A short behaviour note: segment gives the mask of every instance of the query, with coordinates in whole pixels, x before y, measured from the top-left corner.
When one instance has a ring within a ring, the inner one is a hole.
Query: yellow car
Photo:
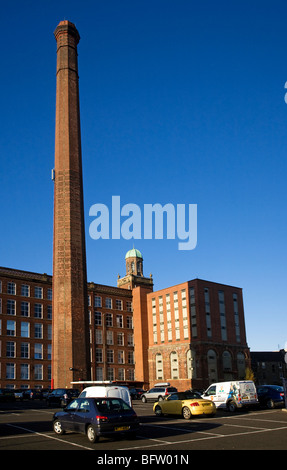
[[[197,392],[187,391],[189,392],[179,392],[170,394],[167,398],[154,404],[153,409],[154,413],[158,416],[165,414],[169,414],[182,415],[184,419],[189,419],[195,415],[215,415],[216,411],[216,407],[211,400],[202,399],[200,394]]]

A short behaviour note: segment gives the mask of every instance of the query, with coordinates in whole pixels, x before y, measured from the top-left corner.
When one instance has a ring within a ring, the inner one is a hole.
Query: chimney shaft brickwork
[[[77,47],[80,37],[78,32],[74,25],[68,21],[61,21],[54,32],[57,43],[57,80],[56,103],[55,148],[54,213],[53,267],[53,342],[52,365],[52,384],[53,388],[64,387],[72,387],[70,382],[81,379],[88,380],[90,375],[88,331],[87,280],[83,198],[82,164],[79,101]]]

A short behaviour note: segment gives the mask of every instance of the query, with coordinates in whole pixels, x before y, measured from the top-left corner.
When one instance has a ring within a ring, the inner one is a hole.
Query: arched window
[[[173,351],[170,356],[171,377],[173,379],[178,379],[179,377],[179,371],[178,356],[177,352]]]
[[[162,380],[164,378],[163,373],[163,365],[162,356],[159,352],[157,355],[156,353],[156,380]]]
[[[195,358],[196,354],[194,350],[188,350],[187,353],[186,357],[187,367],[187,378],[190,379],[195,379],[196,377],[196,363]]]
[[[245,377],[245,356],[242,352],[237,354],[237,360],[238,378],[240,379],[244,379]]]
[[[218,381],[217,364],[217,359],[216,354],[214,350],[209,350],[207,354],[208,369],[208,373],[209,383],[217,382]]]
[[[232,372],[232,359],[231,355],[229,351],[224,351],[222,356],[223,368],[224,380],[227,381],[228,381],[233,379]]]

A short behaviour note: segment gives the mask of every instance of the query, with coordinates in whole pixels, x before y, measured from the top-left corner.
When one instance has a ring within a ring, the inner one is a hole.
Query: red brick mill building
[[[214,381],[245,377],[245,368],[250,365],[250,356],[246,339],[242,292],[239,288],[197,279],[154,292],[152,277],[143,277],[143,255],[135,248],[126,253],[126,275],[117,281],[117,287],[107,286],[92,282],[88,282],[88,307],[87,312],[91,375],[91,380],[114,380],[131,384],[139,384],[147,388],[157,382],[168,381],[181,390],[191,387],[204,388]],[[52,327],[53,318],[52,305],[52,276],[1,267],[0,272],[0,387],[16,388],[47,388],[51,387]],[[79,369],[76,379],[83,379]]]

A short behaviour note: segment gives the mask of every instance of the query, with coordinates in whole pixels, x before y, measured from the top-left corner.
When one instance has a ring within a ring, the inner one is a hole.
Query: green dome
[[[134,248],[130,250],[126,253],[125,259],[133,257],[135,257],[143,259],[143,257],[139,250],[138,250]]]

